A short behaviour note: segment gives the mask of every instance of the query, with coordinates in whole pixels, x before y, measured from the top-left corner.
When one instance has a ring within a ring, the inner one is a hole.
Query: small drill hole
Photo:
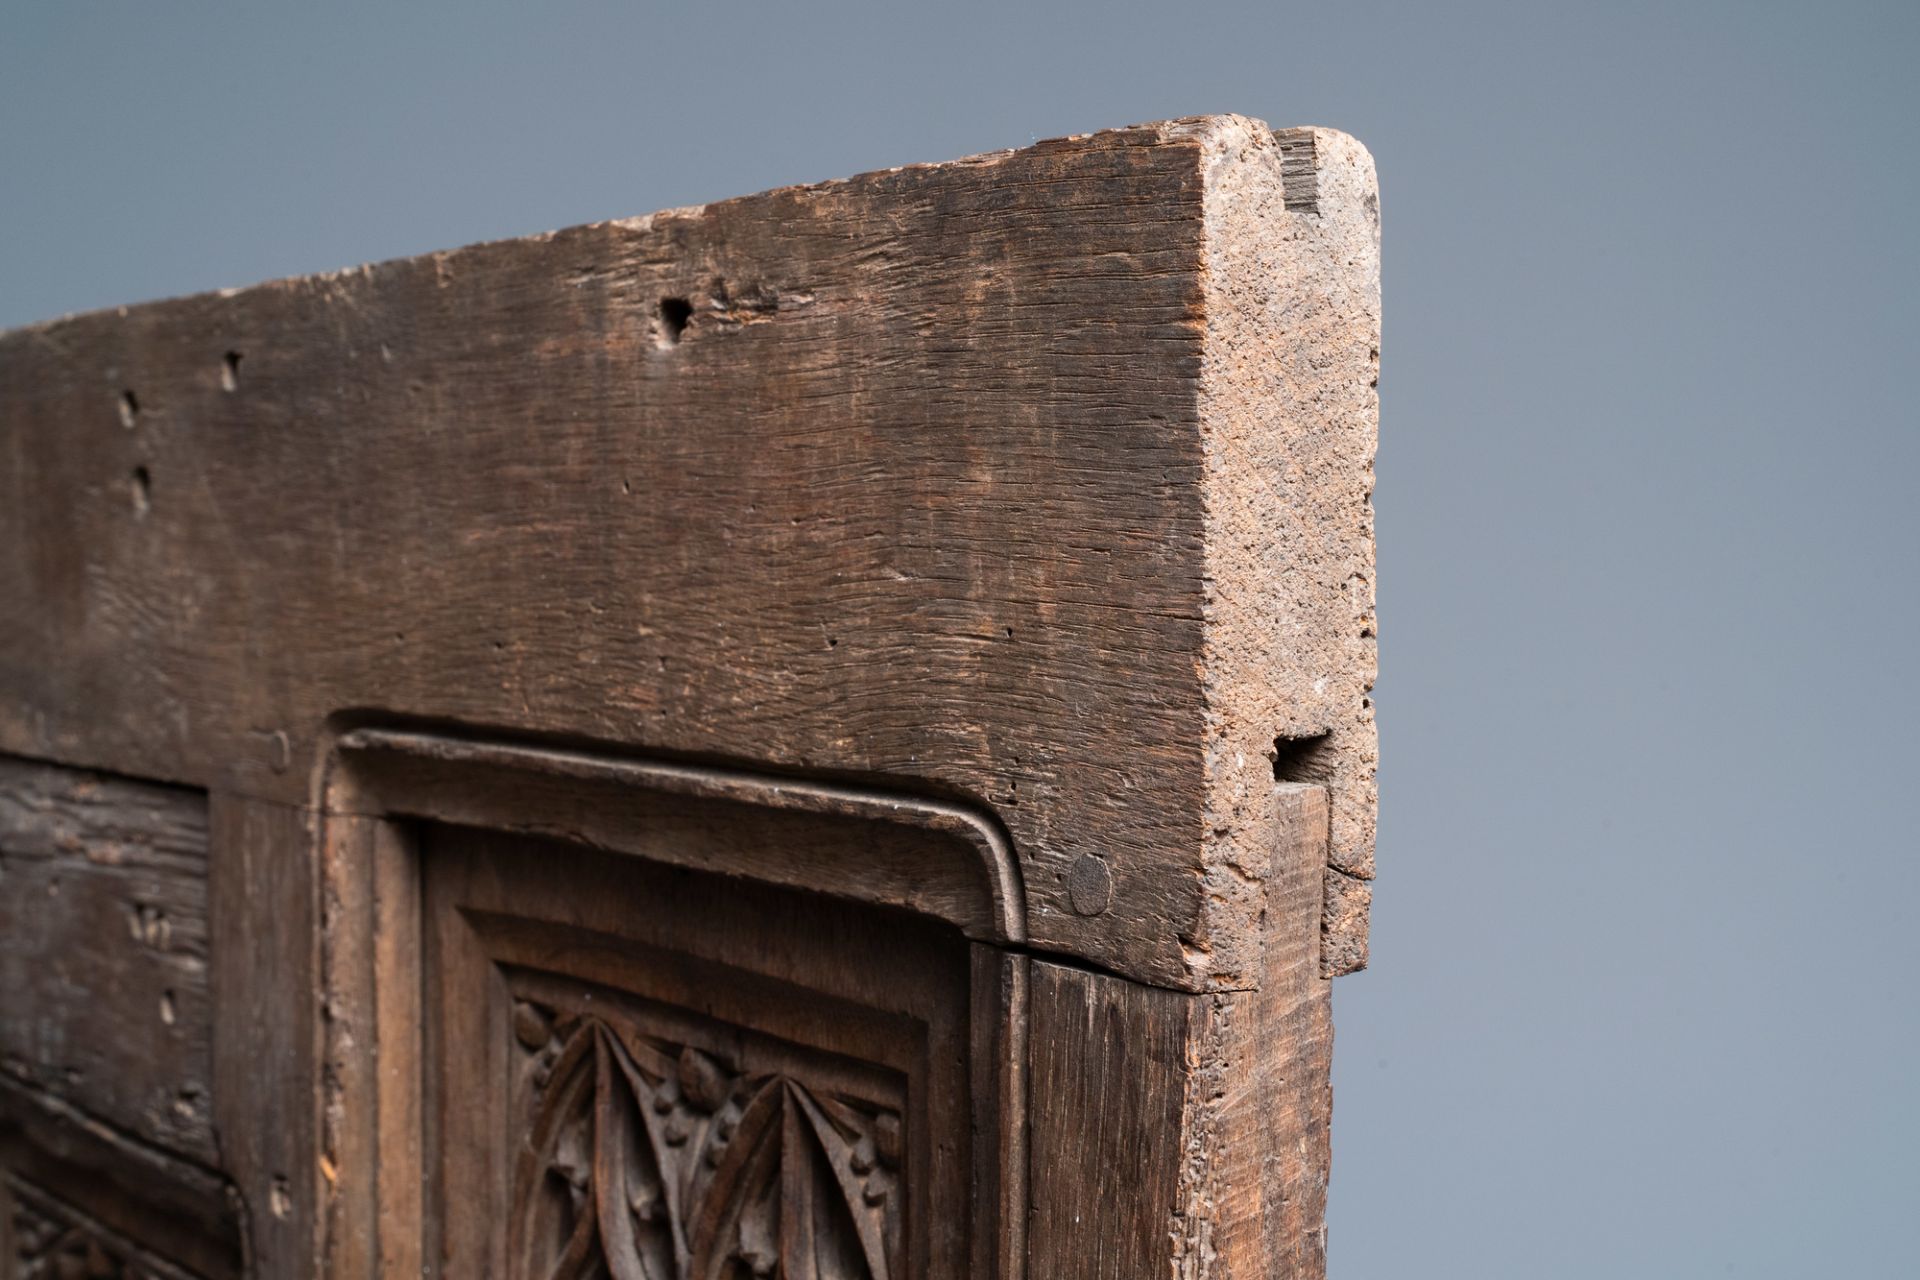
[[[134,513],[139,517],[146,517],[151,507],[151,482],[149,470],[144,466],[139,466],[133,470],[130,480],[130,489]]]
[[[133,391],[127,390],[122,393],[119,403],[119,413],[123,426],[129,429],[134,428],[140,410],[137,397]]]
[[[1300,783],[1325,782],[1332,776],[1334,765],[1330,730],[1299,736],[1281,736],[1274,739],[1273,775],[1276,781]]]
[[[658,308],[657,338],[660,346],[672,346],[679,342],[690,321],[692,313],[691,303],[686,298],[669,297],[661,299]]]
[[[242,353],[235,351],[227,351],[223,359],[222,372],[222,386],[225,391],[231,392],[237,390],[238,384],[238,372],[242,358]]]

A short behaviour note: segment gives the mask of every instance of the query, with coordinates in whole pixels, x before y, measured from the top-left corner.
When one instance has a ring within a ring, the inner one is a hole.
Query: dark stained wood
[[[1374,304],[1370,170],[1356,146],[1316,131],[1313,210],[1284,206],[1283,169],[1304,163],[1261,125],[1223,119],[1141,127],[301,280],[56,321],[0,336],[0,598],[36,602],[0,615],[0,749],[302,804],[340,717],[421,718],[905,785],[994,807],[1023,859],[1032,942],[1152,983],[1222,990],[1251,982],[1260,895],[1234,877],[1239,807],[1269,773],[1277,736],[1328,731],[1344,864],[1371,875],[1371,582],[1367,508]],[[1075,911],[1067,880],[1081,857],[1100,858],[1113,878],[1106,910]],[[684,329],[662,329],[662,310],[685,302]]]
[[[973,1113],[969,1076],[972,960],[957,931],[933,929],[921,918],[517,838],[434,828],[425,843],[428,1007],[436,1011],[429,1064],[443,1274],[543,1277],[576,1230],[591,1238],[590,1256],[673,1259],[676,1233],[698,1275],[708,1259],[794,1257],[781,1236],[804,1230],[824,1275],[972,1276],[977,1247],[971,1201],[976,1159],[998,1161],[997,1112]],[[564,1132],[571,1114],[597,1134],[589,1178],[596,1196],[619,1184],[618,1208],[543,1204],[550,1169],[570,1167]],[[494,1207],[505,1203],[513,1214],[560,1215],[552,1230],[523,1229],[511,1255],[498,1252],[516,1236]],[[639,1194],[658,1198],[657,1209],[630,1221],[629,1204]],[[995,1009],[981,1044],[1004,1044]],[[519,1173],[500,1167],[500,1153],[523,1152]],[[639,1127],[608,1151],[615,1126]],[[475,1103],[490,1096],[506,1100],[504,1110]]]
[[[971,1016],[974,1041],[970,1057],[972,1105],[978,1117],[993,1117],[998,1121],[997,1158],[976,1159],[972,1209],[976,1217],[971,1275],[983,1277],[1018,1277],[1026,1275],[1029,1179],[1035,1174],[1029,1164],[1028,1091],[1029,957],[977,944],[972,947]],[[975,1135],[982,1134],[986,1126],[976,1120]]]
[[[240,1275],[242,1235],[233,1199],[220,1175],[212,1105],[214,1070],[209,989],[208,804],[198,792],[0,757],[0,1108],[0,1275],[144,1275],[217,1279]]]
[[[207,967],[207,801],[192,791],[0,758],[0,992],[0,1065],[7,1077],[152,1144],[210,1165],[216,1160],[211,1111],[212,1058]]]
[[[375,1253],[398,1270],[418,1246],[406,1198],[420,1183],[421,1103],[406,1087],[422,1070],[411,1035],[419,1019],[421,947],[410,926],[419,913],[414,825],[424,820],[583,840],[647,874],[641,858],[722,872],[739,893],[751,892],[741,881],[811,882],[822,890],[938,916],[963,931],[1003,941],[1018,940],[1022,923],[1001,909],[1021,901],[1017,877],[993,822],[949,802],[778,778],[421,734],[358,733],[345,740],[327,784],[324,953],[328,967],[328,1153],[341,1178],[331,1236],[333,1266],[348,1273],[367,1267]],[[1011,1027],[1022,960],[983,949],[976,953],[973,1009],[992,1045],[974,1056],[982,1096],[1015,1112],[1021,1102],[997,1065],[1018,1051]],[[569,851],[537,839],[521,861],[561,889],[528,890],[528,900],[598,901],[594,886],[573,883]],[[1018,1165],[1009,1158],[977,1166],[980,1214],[1002,1224],[1017,1217]],[[1020,1237],[1016,1229],[971,1238],[979,1274],[990,1274],[993,1254]],[[461,1007],[479,1008],[493,988],[484,982]],[[889,964],[885,983],[901,981],[901,970]],[[759,943],[729,943],[752,956]]]
[[[10,1082],[0,1082],[0,1203],[0,1237],[0,1276],[74,1275],[72,1258],[108,1258],[131,1268],[130,1275],[188,1275],[217,1280],[243,1275],[243,1234],[237,1197],[220,1177],[201,1166],[127,1136],[62,1101]]]
[[[1266,921],[1267,966],[1257,991],[1191,995],[1133,984],[1105,974],[1039,960],[1033,961],[1029,1019],[1032,1210],[1028,1275],[1080,1280],[1158,1275],[1293,1278],[1324,1275],[1331,1031],[1327,983],[1318,974],[1315,925],[1328,819],[1326,795],[1318,786],[1281,785],[1271,795],[1279,834],[1270,883],[1290,889]]]
[[[1193,997],[1036,959],[1031,965],[1030,1024],[1030,1172],[1033,1207],[1028,1226],[1028,1275],[1070,1280],[1168,1275],[1184,1158],[1186,1062],[1195,1038]]]
[[[222,1166],[236,1186],[245,1209],[252,1263],[263,1276],[311,1276],[318,1253],[326,1153],[316,1141],[322,1096],[317,1045],[322,1000],[317,977],[316,883],[312,847],[316,822],[307,810],[216,794],[211,811],[213,840],[211,916],[212,992],[215,1003],[215,1114]]]
[[[1378,201],[1366,152],[1342,134],[1215,117],[1150,125],[310,278],[60,320],[0,335],[0,1057],[0,1272],[357,1280],[361,1276],[1071,1280],[1094,1277],[1314,1278],[1323,1274],[1331,1031],[1326,977],[1365,965],[1374,817],[1372,466],[1379,338]]]
[[[0,1264],[7,1266],[9,1275],[34,1280],[44,1277],[83,1277],[104,1280],[197,1280],[202,1273],[190,1272],[175,1265],[137,1239],[122,1233],[77,1205],[20,1176],[0,1175],[0,1214],[4,1214],[4,1226],[0,1226]]]
[[[614,849],[651,859],[905,908],[955,923],[970,937],[1004,943],[1028,940],[1020,869],[996,816],[975,806],[910,794],[727,769],[427,733],[360,730],[343,737],[327,778],[329,812],[375,814],[498,828]]]

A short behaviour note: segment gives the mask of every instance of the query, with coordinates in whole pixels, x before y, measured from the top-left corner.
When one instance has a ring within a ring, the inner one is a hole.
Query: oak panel
[[[993,1098],[972,1099],[969,1062],[975,1037],[969,947],[955,930],[920,917],[509,836],[435,827],[424,833],[427,1006],[436,1011],[428,1042],[429,1240],[445,1274],[547,1278],[576,1249],[642,1276],[709,1273],[728,1266],[827,1277],[971,1276],[976,1234],[975,1163],[999,1158]]]
[[[208,802],[202,793],[0,757],[0,992],[0,1062],[8,1077],[156,1145],[211,1164],[216,1156],[211,1110],[212,1053],[208,973]]]

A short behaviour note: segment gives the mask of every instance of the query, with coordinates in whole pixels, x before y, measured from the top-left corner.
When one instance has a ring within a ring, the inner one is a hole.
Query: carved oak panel
[[[514,1085],[523,1134],[513,1192],[512,1275],[540,1280],[586,1275],[596,1263],[613,1275],[659,1280],[742,1271],[757,1277],[774,1274],[884,1280],[900,1274],[904,1081],[890,1073],[860,1073],[798,1048],[710,1027],[705,1043],[732,1039],[750,1051],[742,1056],[679,1042],[684,1033],[639,1013],[613,1012],[584,991],[567,1008],[517,1000],[513,1034],[525,1053]]]
[[[952,928],[909,914],[541,840],[439,826],[421,832],[427,938],[429,1186],[442,1275],[561,1280],[604,1274],[620,1280],[734,1280],[770,1276],[842,1280],[973,1275],[994,1247],[980,1235],[998,1216],[973,1191],[999,1183],[992,1163],[1004,1158],[992,1099],[973,1098],[973,1057],[1003,1040],[991,999],[975,1014],[973,947]],[[466,1210],[492,1190],[508,1213],[477,1219]]]

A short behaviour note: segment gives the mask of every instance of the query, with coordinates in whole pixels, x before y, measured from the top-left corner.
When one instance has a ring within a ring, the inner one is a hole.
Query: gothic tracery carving
[[[902,1122],[899,1109],[834,1092],[796,1070],[742,1070],[717,1055],[639,1027],[621,1017],[565,1012],[523,1000],[514,1006],[513,1025],[532,1099],[517,1171],[510,1255],[519,1280],[568,1280],[605,1274],[615,1280],[732,1280],[776,1276],[792,1280],[889,1280],[900,1275]]]

